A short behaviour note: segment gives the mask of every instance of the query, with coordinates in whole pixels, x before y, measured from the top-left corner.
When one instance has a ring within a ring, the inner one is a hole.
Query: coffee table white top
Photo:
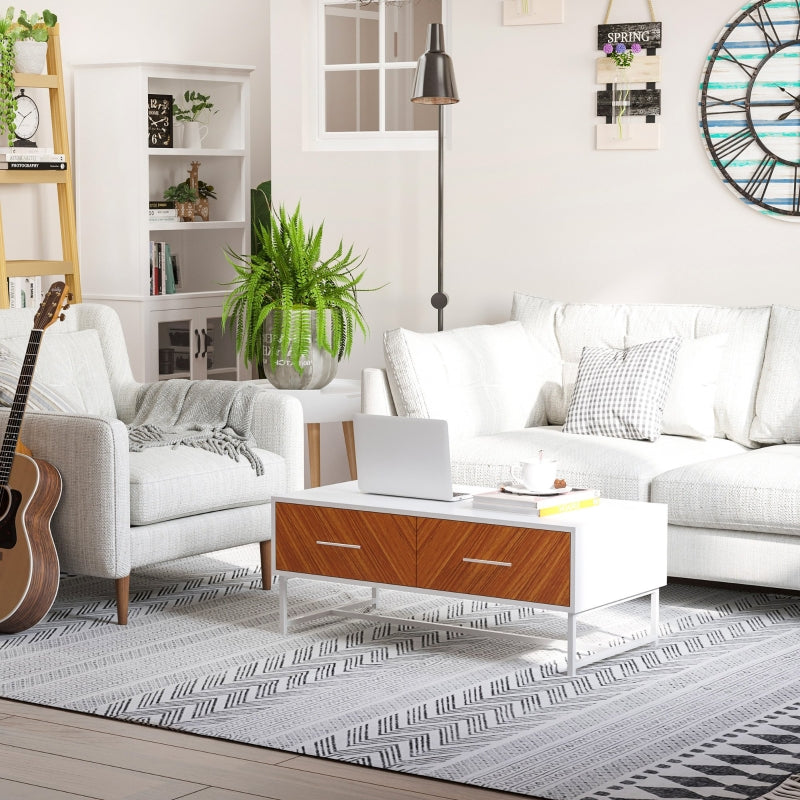
[[[542,517],[526,512],[505,511],[496,509],[473,508],[471,499],[447,502],[369,494],[359,491],[357,480],[344,483],[334,484],[274,497],[275,501],[294,501],[314,505],[338,507],[398,514],[477,522],[503,523],[519,527],[555,530],[575,531],[589,523],[593,526],[612,526],[624,519],[640,519],[643,525],[658,524],[666,526],[666,504],[600,498],[599,506]],[[458,486],[454,490],[473,494],[490,491],[496,487]]]

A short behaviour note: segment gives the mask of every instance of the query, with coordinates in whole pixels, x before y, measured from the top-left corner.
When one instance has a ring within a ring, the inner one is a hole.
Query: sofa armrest
[[[361,375],[361,412],[368,414],[397,415],[389,384],[386,370],[382,368],[363,368]]]
[[[130,573],[130,473],[127,429],[121,421],[110,418],[27,412],[23,418],[20,439],[31,451],[34,458],[42,459],[57,468],[62,478],[62,494],[51,523],[51,530],[63,570],[81,574],[112,578],[124,577]],[[1,409],[0,424],[4,428],[8,420],[8,409]]]
[[[251,424],[251,431],[259,447],[284,457],[287,467],[287,491],[303,490],[304,486],[304,430],[302,405],[297,398],[284,394],[279,391],[264,390],[256,393]]]

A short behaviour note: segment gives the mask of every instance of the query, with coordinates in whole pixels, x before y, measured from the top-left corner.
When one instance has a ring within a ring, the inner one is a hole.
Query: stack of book
[[[42,147],[5,147],[0,149],[0,169],[13,170],[66,170],[66,159],[63,153],[54,153],[52,148]]]
[[[151,222],[160,221],[178,221],[177,210],[173,201],[149,201],[148,208],[148,217]]]
[[[149,265],[150,275],[150,294],[153,296],[176,293],[176,288],[180,285],[180,275],[176,255],[171,252],[169,243],[161,241],[150,241],[150,261]]]
[[[600,492],[592,489],[575,489],[559,494],[548,495],[516,494],[501,489],[474,495],[472,503],[474,508],[480,508],[527,513],[539,516],[547,516],[595,506],[600,503]]]

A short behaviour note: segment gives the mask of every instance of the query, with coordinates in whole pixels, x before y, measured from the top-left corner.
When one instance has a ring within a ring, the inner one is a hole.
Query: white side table
[[[298,398],[302,406],[307,431],[310,486],[320,487],[320,424],[324,422],[341,422],[343,431],[349,470],[352,481],[357,479],[357,472],[352,417],[361,410],[361,388],[359,379],[337,379],[321,389],[311,390],[276,390],[268,380],[256,380],[251,382],[264,388],[284,392]]]

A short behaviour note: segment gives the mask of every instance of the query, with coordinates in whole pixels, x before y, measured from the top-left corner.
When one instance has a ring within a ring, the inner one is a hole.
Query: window
[[[411,146],[427,146],[434,142],[438,121],[438,109],[434,106],[410,103],[410,99],[417,59],[426,49],[428,23],[442,21],[442,0],[320,0],[318,99],[318,131],[321,138],[330,142],[369,143],[383,142],[383,146],[404,141]]]

